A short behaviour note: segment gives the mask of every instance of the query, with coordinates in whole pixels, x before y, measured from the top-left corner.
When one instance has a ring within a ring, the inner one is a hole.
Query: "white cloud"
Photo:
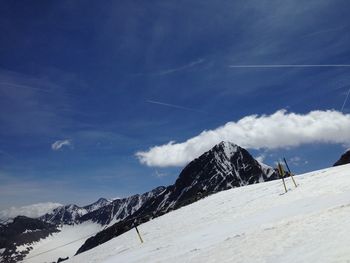
[[[324,143],[347,144],[350,140],[350,114],[344,114],[338,111],[333,110],[321,111],[312,111],[306,114],[302,114],[290,113],[285,110],[280,110],[270,115],[251,115],[243,118],[236,122],[229,122],[224,125],[213,130],[204,131],[198,135],[181,143],[176,143],[172,141],[166,144],[152,147],[147,151],[139,151],[136,154],[141,163],[151,166],[165,167],[168,166],[182,166],[200,155],[221,141],[230,141],[248,149],[267,149],[286,148],[309,143]]]
[[[0,219],[4,221],[5,221],[10,218],[13,218],[20,215],[35,218],[45,214],[60,206],[62,206],[62,204],[58,203],[48,202],[46,203],[39,203],[31,205],[19,207],[11,207],[7,209],[0,211]]]
[[[70,140],[66,139],[64,140],[58,140],[54,142],[51,146],[52,150],[56,151],[61,149],[62,147],[66,146],[70,146],[72,145]]]
[[[256,157],[255,158],[258,162],[263,163],[266,157],[265,154],[262,154]]]
[[[157,170],[155,170],[155,176],[159,178],[163,177],[168,176],[168,174],[164,172],[160,172]]]
[[[289,160],[293,165],[298,166],[308,164],[308,161],[307,160],[303,160],[302,158],[298,156],[295,156],[289,159]]]

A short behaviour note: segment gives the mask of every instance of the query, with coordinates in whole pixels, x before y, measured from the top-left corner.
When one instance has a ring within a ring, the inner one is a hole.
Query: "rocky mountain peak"
[[[333,166],[337,166],[346,164],[350,163],[350,150],[349,150],[345,152],[340,158]]]

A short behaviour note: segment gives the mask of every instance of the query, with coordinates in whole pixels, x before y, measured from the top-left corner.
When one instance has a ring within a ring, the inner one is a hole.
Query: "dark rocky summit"
[[[333,166],[337,166],[341,165],[348,164],[350,163],[350,150],[349,150],[343,154],[337,162],[335,162]]]

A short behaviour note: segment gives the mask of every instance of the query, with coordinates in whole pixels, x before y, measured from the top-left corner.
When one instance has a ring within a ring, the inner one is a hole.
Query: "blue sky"
[[[349,2],[337,0],[283,1],[272,0],[232,1],[129,1],[122,1],[15,1],[3,1],[0,10],[0,151],[0,208],[48,201],[66,203],[86,204],[100,197],[120,197],[149,190],[157,186],[173,183],[182,167],[150,167],[140,163],[134,154],[171,141],[182,142],[201,133],[253,114],[271,114],[283,108],[301,115],[316,110],[341,109],[350,86],[350,67],[272,68],[231,68],[230,65],[283,64],[350,64],[350,33]],[[297,147],[251,150],[254,156],[265,156],[265,163],[272,164],[282,156],[290,159],[292,169],[298,173],[331,166],[346,148],[342,143],[307,143]],[[70,144],[53,151],[52,144],[59,140],[67,140]],[[349,113],[349,105],[344,105],[343,114]]]

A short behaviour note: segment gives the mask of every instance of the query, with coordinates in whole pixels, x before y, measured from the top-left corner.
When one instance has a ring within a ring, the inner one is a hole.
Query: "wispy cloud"
[[[47,93],[51,93],[54,91],[52,90],[35,87],[30,86],[26,85],[17,84],[8,82],[0,82],[0,88],[11,88],[11,87],[15,88],[26,89],[30,90],[43,92]]]
[[[173,166],[182,166],[200,155],[221,141],[230,141],[248,149],[268,149],[287,148],[309,143],[324,143],[345,144],[350,141],[350,114],[344,114],[335,110],[319,111],[312,111],[306,114],[289,113],[285,110],[280,110],[270,115],[255,115],[247,116],[235,122],[229,122],[224,125],[213,130],[204,131],[198,135],[181,143],[176,143],[172,141],[166,144],[152,147],[147,151],[138,151],[136,155],[140,162],[149,166],[156,166],[160,167]]]
[[[197,109],[186,107],[179,105],[171,104],[163,102],[156,101],[152,100],[146,100],[147,103],[149,103],[163,106],[179,109],[185,110],[198,112],[200,113],[204,113],[206,112]]]
[[[295,156],[291,158],[290,157],[289,162],[292,164],[296,166],[304,165],[308,164],[308,161],[307,160],[303,160],[302,158],[298,156]]]
[[[350,93],[350,89],[349,89],[346,95],[345,99],[341,108],[341,111],[342,113],[346,104]]]
[[[0,211],[0,219],[5,221],[10,218],[13,218],[20,215],[35,218],[45,214],[62,205],[62,204],[59,203],[48,202],[44,203],[38,203],[36,204],[19,207],[17,207],[13,206],[4,210]]]
[[[164,172],[160,172],[157,170],[156,169],[154,173],[155,175],[155,176],[159,178],[168,176],[170,174],[168,174]]]
[[[62,147],[67,146],[72,146],[71,140],[67,139],[63,140],[58,140],[54,142],[51,146],[52,150],[57,151],[61,149]]]
[[[262,64],[260,65],[229,65],[230,68],[312,68],[335,67],[350,67],[350,64]]]
[[[315,32],[310,33],[304,36],[304,38],[313,37],[319,35],[325,34],[327,33],[340,31],[345,29],[349,27],[350,26],[341,26],[339,27],[331,28],[317,31]],[[327,35],[328,37],[328,34]]]
[[[258,162],[263,163],[266,157],[266,155],[264,154],[262,154],[254,158],[258,161]]]
[[[71,186],[67,180],[63,179],[57,180],[47,177],[37,178],[33,176],[27,175],[23,177],[10,173],[0,170],[0,210],[5,210],[10,211],[12,207],[21,207],[24,205],[28,205],[38,203],[42,203],[52,201],[56,202],[56,200],[61,199],[65,197],[69,197],[68,200],[73,198],[71,197],[75,192],[71,189]],[[65,195],[59,197],[59,192],[65,192]],[[52,191],[52,189],[62,189],[62,191]]]
[[[179,67],[165,70],[161,71],[155,74],[158,75],[165,75],[180,71],[181,71],[192,68],[193,67],[204,62],[204,59],[198,59],[198,60],[190,62],[190,63]]]
[[[16,158],[12,155],[8,153],[7,152],[0,149],[0,157],[2,155],[7,157],[11,159],[15,159],[16,161]]]
[[[188,63],[188,64],[177,67],[161,70],[156,72],[144,73],[138,73],[133,75],[138,76],[142,76],[146,75],[161,76],[166,75],[182,71],[190,69],[200,64],[201,64],[206,60],[204,59],[199,59]]]
[[[4,70],[0,69],[0,105],[1,111],[0,118],[1,126],[5,128],[0,130],[1,135],[37,135],[54,136],[60,133],[68,123],[71,123],[71,119],[61,109],[72,109],[72,99],[67,96],[63,86],[51,81],[47,78],[28,75],[16,72]]]

